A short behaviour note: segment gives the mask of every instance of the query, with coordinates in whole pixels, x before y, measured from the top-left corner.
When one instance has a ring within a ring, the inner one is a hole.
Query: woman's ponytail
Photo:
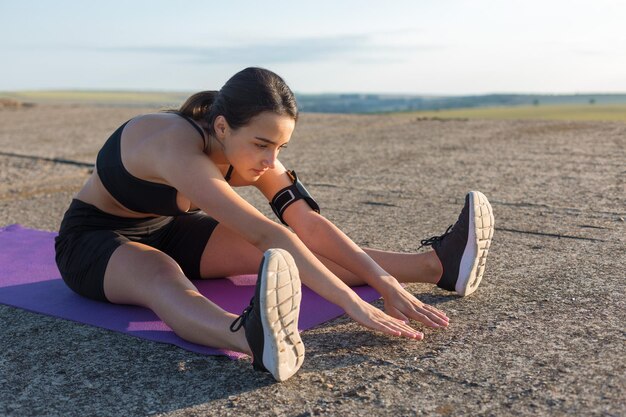
[[[195,120],[203,120],[208,115],[215,100],[219,92],[217,91],[203,91],[195,94],[188,98],[182,105],[178,111],[182,114]]]

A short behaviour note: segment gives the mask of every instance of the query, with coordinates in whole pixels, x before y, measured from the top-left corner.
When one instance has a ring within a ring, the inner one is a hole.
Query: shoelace
[[[421,244],[418,250],[425,246],[432,246],[436,243],[442,241],[450,232],[453,226],[454,225],[450,225],[447,229],[442,235],[430,237],[431,238],[424,239],[420,241]]]
[[[250,304],[245,308],[240,316],[236,318],[230,326],[230,328],[231,332],[235,332],[239,330],[242,326],[244,326],[249,313],[253,308],[253,305],[254,297],[250,300]]]

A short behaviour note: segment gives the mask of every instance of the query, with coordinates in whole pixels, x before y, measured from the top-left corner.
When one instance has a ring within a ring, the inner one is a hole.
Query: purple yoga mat
[[[173,344],[193,352],[211,355],[225,355],[235,359],[243,355],[236,352],[208,347],[188,342],[179,337],[149,309],[134,306],[116,305],[87,299],[74,293],[62,281],[54,259],[54,238],[57,233],[26,228],[19,225],[11,225],[0,229],[0,303],[44,314],[91,325],[158,342]],[[193,281],[201,293],[227,311],[238,314],[247,306],[254,292],[256,276],[247,275],[218,279]],[[303,294],[298,329],[302,331],[344,314],[342,309],[324,299],[303,285]],[[369,286],[353,288],[365,301],[373,301],[381,296]]]

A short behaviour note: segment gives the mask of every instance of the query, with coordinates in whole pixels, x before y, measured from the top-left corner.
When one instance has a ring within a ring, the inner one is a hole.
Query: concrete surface
[[[616,416],[626,414],[625,303],[626,123],[419,120],[414,116],[360,116],[304,114],[282,162],[296,171],[322,207],[322,212],[361,245],[400,251],[416,251],[420,239],[442,233],[456,218],[468,189],[482,190],[493,203],[496,230],[483,283],[474,295],[462,299],[420,283],[409,286],[414,294],[448,312],[452,324],[446,331],[425,330],[425,340],[416,342],[377,335],[343,317],[302,334],[308,357],[300,372],[285,383],[276,383],[268,376],[254,372],[248,362],[194,354],[181,349],[0,305],[0,416],[67,416],[336,415],[340,416],[461,415],[565,415]],[[68,202],[87,176],[100,145],[117,126],[143,110],[135,109],[51,105],[0,111],[0,226],[16,223],[55,231]],[[240,192],[269,216],[269,206],[254,189]]]

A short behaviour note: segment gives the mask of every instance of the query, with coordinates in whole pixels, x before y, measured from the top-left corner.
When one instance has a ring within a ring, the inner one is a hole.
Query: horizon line
[[[294,91],[294,95],[324,96],[325,95],[351,95],[366,96],[370,95],[385,96],[435,97],[462,97],[511,95],[522,96],[576,96],[599,95],[605,96],[612,95],[626,95],[626,91],[620,92],[585,91],[571,92],[517,92],[511,91],[495,92],[453,93],[425,93],[403,92],[369,92],[347,91],[305,92]],[[108,89],[86,88],[45,88],[38,89],[0,90],[0,94],[44,93],[120,93],[157,94],[188,95],[196,93],[200,91],[211,91],[209,90],[183,90],[131,89]]]

